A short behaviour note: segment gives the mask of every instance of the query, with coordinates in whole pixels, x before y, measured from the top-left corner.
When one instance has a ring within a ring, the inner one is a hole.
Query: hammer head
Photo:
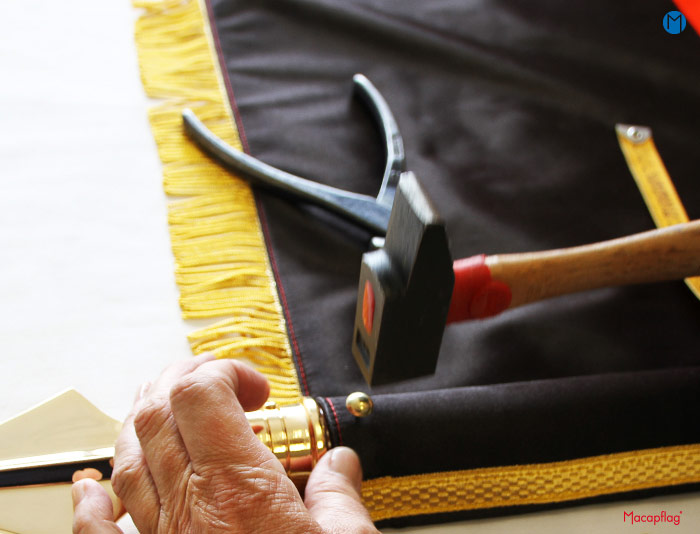
[[[383,249],[363,254],[360,277],[352,349],[354,357],[368,384],[380,384],[398,381],[434,373],[450,303],[454,282],[454,272],[444,225],[413,174],[405,171],[401,176],[396,193]]]

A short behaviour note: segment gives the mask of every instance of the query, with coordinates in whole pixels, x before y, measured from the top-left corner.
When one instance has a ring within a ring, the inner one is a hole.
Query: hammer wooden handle
[[[553,297],[597,288],[680,279],[700,274],[700,220],[690,222],[603,242],[570,248],[528,253],[484,255],[458,260],[454,263],[455,282],[448,322],[493,316],[506,309]]]

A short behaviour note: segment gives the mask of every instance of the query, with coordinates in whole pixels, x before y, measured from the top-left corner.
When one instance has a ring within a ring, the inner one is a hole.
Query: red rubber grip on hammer
[[[455,276],[455,281],[451,303],[447,319],[447,323],[473,319],[481,319],[496,315],[507,309],[510,304],[512,296],[510,287],[505,283],[492,279],[491,271],[485,262],[486,256],[482,255],[456,260],[453,265]]]

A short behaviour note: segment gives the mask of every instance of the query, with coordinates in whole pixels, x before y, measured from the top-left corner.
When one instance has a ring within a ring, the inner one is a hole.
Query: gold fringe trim
[[[374,521],[411,516],[503,507],[564,502],[624,492],[700,482],[700,444],[634,451],[549,463],[488,468],[401,477],[386,477],[364,481],[362,491],[363,499]]]
[[[271,387],[271,399],[282,404],[299,402],[301,394],[283,317],[252,192],[245,182],[233,177],[214,163],[186,138],[182,125],[181,110],[189,106],[209,128],[229,144],[240,149],[241,143],[234,122],[203,4],[196,0],[134,0],[134,6],[144,11],[136,23],[136,40],[143,84],[147,95],[164,101],[149,111],[149,118],[163,168],[165,193],[182,198],[169,203],[169,220],[172,248],[176,264],[175,275],[180,291],[180,303],[184,319],[223,318],[219,321],[188,336],[194,354],[210,351],[220,357],[240,358],[251,363],[268,377]]]

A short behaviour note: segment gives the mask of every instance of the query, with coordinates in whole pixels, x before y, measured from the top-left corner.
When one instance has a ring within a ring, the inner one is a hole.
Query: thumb
[[[107,493],[97,481],[89,478],[85,478],[74,483],[72,489],[72,495],[74,507],[73,526],[73,534],[122,534],[122,531],[114,522],[112,501]]]
[[[362,478],[362,472],[359,458],[353,450],[345,447],[336,447],[324,455],[312,472],[308,481],[305,492],[305,504],[310,513],[327,534],[373,534],[378,533],[371,520],[368,512],[362,503],[360,493]]]

